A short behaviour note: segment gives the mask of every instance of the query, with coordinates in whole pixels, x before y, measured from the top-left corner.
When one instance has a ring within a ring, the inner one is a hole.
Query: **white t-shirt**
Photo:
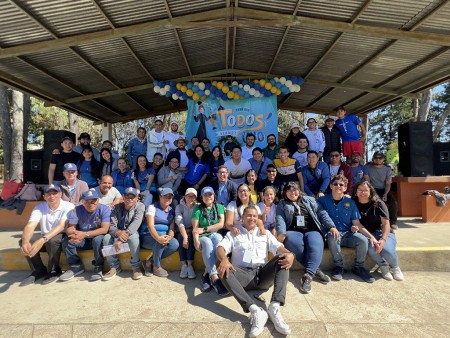
[[[189,157],[187,156],[187,152],[186,150],[184,151],[179,151],[180,155],[180,168],[186,168],[188,164],[189,160]]]
[[[44,235],[56,227],[61,220],[67,220],[69,212],[76,208],[73,203],[61,200],[59,206],[55,211],[50,209],[47,202],[35,206],[28,221],[39,222],[42,234]]]
[[[242,147],[242,153],[241,157],[244,159],[249,160],[252,158],[253,158],[252,153],[255,146],[248,148],[247,146],[243,146],[245,147]]]
[[[301,167],[307,166],[308,165],[307,158],[308,152],[306,151],[302,153],[301,153],[297,151],[292,155],[292,158],[297,160],[300,163]]]
[[[231,262],[234,266],[243,267],[253,267],[267,263],[268,251],[275,255],[278,249],[284,246],[267,230],[265,235],[260,235],[258,226],[254,228],[250,234],[244,227],[240,226],[239,229],[241,233],[236,236],[231,233],[233,232],[228,232],[224,239],[217,245],[220,246],[225,250],[226,254],[232,253]]]
[[[99,186],[98,185],[95,189],[98,194],[100,198],[100,204],[108,205],[108,206],[117,198],[121,198],[122,196],[118,190],[114,187],[111,187],[111,188],[106,195],[103,195],[101,191]]]
[[[252,169],[251,165],[249,161],[243,158],[241,158],[241,160],[239,164],[235,165],[232,159],[226,161],[224,165],[228,168],[229,172],[229,179],[234,182],[237,186],[245,182],[245,175],[248,170]]]
[[[165,145],[168,153],[171,149],[173,150],[178,148],[174,145],[174,141],[178,140],[182,134],[182,133],[177,132],[175,133],[171,132],[167,132],[164,138],[170,142],[166,144]]]
[[[338,166],[333,166],[331,165],[329,166],[330,170],[330,178],[332,178],[337,175],[340,167],[340,165]]]
[[[239,209],[241,216],[243,213],[245,208],[242,205],[238,208],[237,209],[236,202],[237,201],[232,201],[227,205],[226,210],[226,211],[230,211],[234,213],[234,217],[233,226],[238,226],[242,225],[242,221],[240,216],[239,215],[238,209]],[[256,208],[259,216],[261,215],[261,211],[260,209],[256,204],[255,206]]]

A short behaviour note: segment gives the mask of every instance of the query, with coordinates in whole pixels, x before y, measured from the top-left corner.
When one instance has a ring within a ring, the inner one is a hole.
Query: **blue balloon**
[[[244,96],[245,94],[245,93],[244,89],[240,88],[238,91],[238,93],[240,96]]]
[[[231,90],[234,92],[236,92],[240,89],[239,88],[237,85],[233,85],[235,86],[232,86]]]
[[[154,86],[158,86],[158,81],[156,80],[154,80],[153,83]]]
[[[244,96],[247,100],[248,99],[252,96],[247,92],[245,92]]]
[[[278,82],[275,84],[276,88],[280,89],[282,85],[282,84]]]
[[[291,79],[291,80],[293,84],[297,84],[298,78],[296,76],[292,76]]]
[[[291,77],[289,76],[285,76],[286,80],[287,82],[287,80],[291,80]]]
[[[270,97],[268,96],[274,95],[269,91],[271,90],[269,90],[265,92],[264,95],[266,97]]]
[[[302,85],[304,83],[304,79],[301,77],[300,77],[297,82],[298,85]]]
[[[265,94],[266,90],[265,88],[261,87],[259,90],[259,91],[263,96]]]
[[[211,93],[209,96],[209,98],[213,100],[217,98],[216,97],[215,94]]]
[[[247,80],[243,80],[242,82],[242,86],[243,85],[249,84],[249,81]]]
[[[196,85],[192,86],[192,89],[194,93],[198,93],[199,89],[198,86],[194,86]]]
[[[188,82],[186,85],[188,89],[192,89],[193,85],[193,83],[192,82]]]
[[[205,95],[205,91],[204,90],[200,90],[200,88],[198,91],[198,95],[201,97]]]
[[[176,87],[176,83],[174,81],[170,81],[172,82],[169,82],[170,86],[172,87]]]
[[[210,89],[212,85],[212,84],[208,82],[208,83],[205,84],[205,90],[208,89]]]
[[[176,93],[178,97],[182,97],[183,96],[183,92],[181,90],[177,90]]]
[[[173,94],[169,91],[167,91],[165,95],[167,97],[171,97],[172,95]]]
[[[229,86],[228,82],[224,82],[223,85],[225,86]]]
[[[261,87],[259,84],[255,84],[254,88],[256,88],[254,89],[259,91]]]
[[[273,79],[271,79],[270,82],[272,85],[273,87],[275,84],[277,82]]]

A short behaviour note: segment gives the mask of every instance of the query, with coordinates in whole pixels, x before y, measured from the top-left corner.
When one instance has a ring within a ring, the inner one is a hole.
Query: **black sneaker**
[[[300,291],[307,294],[311,292],[311,286],[312,276],[307,273],[305,273],[301,279],[300,282]]]
[[[344,268],[339,266],[336,266],[333,271],[331,278],[336,281],[339,281],[343,279]]]
[[[319,269],[318,268],[314,276],[320,283],[325,284],[329,283],[331,280],[329,276],[325,274]]]
[[[369,283],[373,283],[375,281],[374,277],[370,275],[370,274],[365,268],[361,266],[362,267],[353,267],[352,272],[354,274],[362,278],[365,282]]]
[[[209,278],[209,273],[205,273],[207,274],[202,275],[201,280],[202,285],[201,287],[201,291],[203,292],[207,292],[211,291],[212,286],[211,285],[210,276]]]
[[[47,274],[47,273],[46,269],[45,271],[34,271],[18,285],[21,287],[26,286],[33,284],[38,280],[42,278],[45,278]]]
[[[227,289],[224,286],[219,278],[212,282],[212,285],[214,289],[218,295],[224,297],[229,295],[229,293]]]
[[[41,284],[46,285],[57,281],[62,274],[62,271],[53,271],[49,273],[48,273]]]

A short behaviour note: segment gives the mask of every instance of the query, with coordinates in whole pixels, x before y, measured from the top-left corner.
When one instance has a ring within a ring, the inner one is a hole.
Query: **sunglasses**
[[[336,186],[334,187],[340,186],[338,187],[343,187],[346,185],[343,183],[338,183],[334,182],[333,184],[332,182],[332,186]]]

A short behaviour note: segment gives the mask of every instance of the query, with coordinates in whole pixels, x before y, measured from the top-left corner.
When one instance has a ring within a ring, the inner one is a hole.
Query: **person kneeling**
[[[132,280],[138,280],[143,276],[140,270],[139,254],[140,250],[139,239],[139,234],[138,230],[144,220],[145,206],[143,203],[138,201],[138,193],[135,188],[129,187],[124,191],[124,202],[120,203],[113,208],[111,215],[111,221],[109,233],[104,236],[103,245],[114,245],[115,250],[119,251],[122,244],[127,243],[130,249],[131,258],[130,263],[132,270]],[[111,255],[106,258],[111,269],[102,278],[103,282],[109,280],[121,271],[119,263],[119,259],[117,255]]]
[[[250,337],[255,337],[262,333],[269,315],[277,331],[282,334],[289,334],[291,330],[282,317],[280,311],[280,306],[285,304],[287,283],[289,278],[289,269],[292,265],[295,257],[293,253],[289,251],[268,231],[263,235],[257,226],[258,212],[254,206],[249,206],[244,210],[243,219],[243,226],[239,226],[239,232],[236,236],[231,232],[227,233],[224,239],[218,244],[217,253],[220,263],[218,271],[224,285],[240,304],[246,313],[251,312],[250,321],[252,325],[250,332]],[[274,289],[268,309],[268,313],[256,304],[246,291],[254,289],[259,290],[266,290],[270,288],[274,283]],[[269,262],[267,255],[269,250],[275,255]],[[231,253],[231,263],[226,256]]]

